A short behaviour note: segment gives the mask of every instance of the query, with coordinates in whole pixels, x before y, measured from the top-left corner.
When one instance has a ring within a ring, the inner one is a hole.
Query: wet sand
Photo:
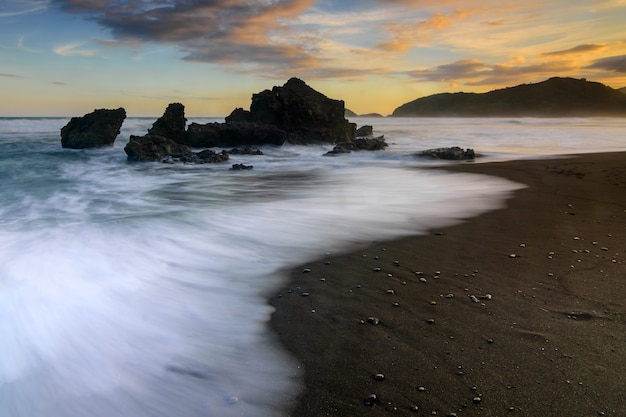
[[[269,297],[276,310],[269,324],[304,370],[304,389],[289,415],[296,417],[409,415],[414,416],[626,416],[626,153],[582,154],[566,158],[455,165],[446,169],[500,176],[529,186],[516,192],[505,208],[489,212],[458,225],[391,242],[375,242],[352,253],[335,256],[320,254],[320,259],[289,272],[289,282]]]

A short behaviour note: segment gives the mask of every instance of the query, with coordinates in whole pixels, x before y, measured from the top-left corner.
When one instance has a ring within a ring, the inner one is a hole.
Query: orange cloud
[[[463,20],[473,13],[476,13],[484,9],[470,10],[462,10],[457,8],[452,13],[446,14],[439,12],[436,13],[430,18],[417,23],[409,22],[395,23],[391,22],[381,25],[386,31],[390,33],[391,40],[377,44],[377,48],[392,52],[405,52],[415,46],[417,42],[427,40],[432,37],[433,32],[442,30],[452,26],[455,21]]]

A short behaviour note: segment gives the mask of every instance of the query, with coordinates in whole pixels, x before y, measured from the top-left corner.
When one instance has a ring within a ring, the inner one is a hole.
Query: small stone
[[[373,325],[377,325],[380,324],[380,319],[375,317],[368,317],[366,321],[368,321],[366,322]]]
[[[424,386],[420,386],[416,389],[418,390],[416,391],[423,392],[426,390]]]
[[[322,278],[324,277],[320,278],[321,283],[322,282],[326,282],[326,278]]]
[[[433,306],[437,304],[437,302],[436,301],[432,301],[431,300],[430,305],[434,305]]]
[[[392,305],[395,307],[397,307],[401,305],[397,302],[394,302]]]
[[[476,296],[472,295],[470,295],[470,297],[471,301],[475,303],[479,303],[480,302],[478,298]]]
[[[395,291],[393,289],[389,289],[385,292],[388,294],[395,294]]]
[[[377,398],[376,394],[373,394],[373,393],[369,395],[364,399],[364,404],[367,406],[371,406],[375,404],[377,400]]]
[[[493,344],[494,342],[494,340],[490,338],[488,340],[487,338],[487,343],[489,344]]]
[[[377,381],[383,381],[385,378],[384,374],[380,373],[378,373],[373,376],[373,378]]]
[[[310,296],[310,293],[308,292],[302,292],[301,295],[302,297],[306,297]]]
[[[481,397],[476,396],[476,397],[473,398],[472,401],[474,404],[478,404],[482,401]]]
[[[509,257],[511,258],[515,258],[519,255],[512,253],[514,254],[510,254]]]
[[[431,318],[432,319],[428,319],[427,322],[429,324],[434,324],[435,322],[435,320]]]
[[[309,268],[304,268],[302,271],[302,273],[310,273],[311,271],[311,269]]]
[[[381,268],[380,267],[377,267],[373,268],[374,273],[375,272],[377,272],[381,271]]]
[[[454,294],[450,294],[452,293],[448,294],[444,297],[450,299],[454,298]]]
[[[239,400],[238,397],[235,396],[231,396],[227,398],[227,402],[229,405],[233,405],[237,404]]]
[[[393,263],[395,266],[399,266],[400,264],[398,260],[394,260]]]
[[[419,411],[419,407],[417,405],[413,405],[410,409],[411,412],[415,412]]]
[[[480,298],[487,300],[491,300],[492,299],[492,295],[490,294],[485,294],[485,295]]]
[[[423,278],[423,277],[419,279],[420,282],[425,283],[427,282],[426,278]]]

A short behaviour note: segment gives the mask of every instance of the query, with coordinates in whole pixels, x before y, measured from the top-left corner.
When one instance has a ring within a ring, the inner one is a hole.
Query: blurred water
[[[112,148],[81,150],[61,149],[59,131],[67,119],[0,119],[0,410],[0,414],[14,417],[157,416],[277,416],[301,388],[297,365],[290,361],[265,326],[272,311],[263,297],[283,279],[276,271],[361,242],[421,233],[501,206],[518,184],[496,178],[419,169],[428,163],[416,160],[411,153],[425,148],[459,145],[487,154],[487,159],[618,149],[626,143],[626,123],[613,119],[356,119],[357,124],[373,124],[377,134],[384,133],[391,146],[385,151],[324,157],[330,146],[263,147],[264,156],[233,156],[230,163],[211,165],[128,164],[123,148],[130,134],[143,134],[153,119],[126,119],[121,134]],[[253,164],[254,171],[229,171],[231,163]]]

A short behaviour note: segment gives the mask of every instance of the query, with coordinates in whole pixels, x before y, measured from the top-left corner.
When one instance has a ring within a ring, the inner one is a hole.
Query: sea
[[[143,135],[157,118],[127,118],[113,147],[78,150],[61,148],[60,130],[70,118],[0,118],[0,417],[162,417],[238,416],[271,417],[283,415],[302,389],[302,366],[287,354],[267,325],[273,311],[266,300],[287,280],[283,270],[372,242],[426,233],[432,229],[464,221],[483,212],[502,207],[522,185],[500,178],[435,170],[431,167],[452,162],[419,160],[414,153],[426,149],[451,146],[471,148],[483,156],[476,163],[626,149],[626,119],[614,118],[356,118],[351,119],[359,126],[372,124],[375,135],[384,135],[390,146],[385,150],[324,157],[331,145],[262,147],[263,156],[232,156],[228,163],[199,165],[129,162],[123,149],[132,134]],[[254,166],[252,170],[231,171],[233,162]],[[224,119],[189,119],[199,123]]]

